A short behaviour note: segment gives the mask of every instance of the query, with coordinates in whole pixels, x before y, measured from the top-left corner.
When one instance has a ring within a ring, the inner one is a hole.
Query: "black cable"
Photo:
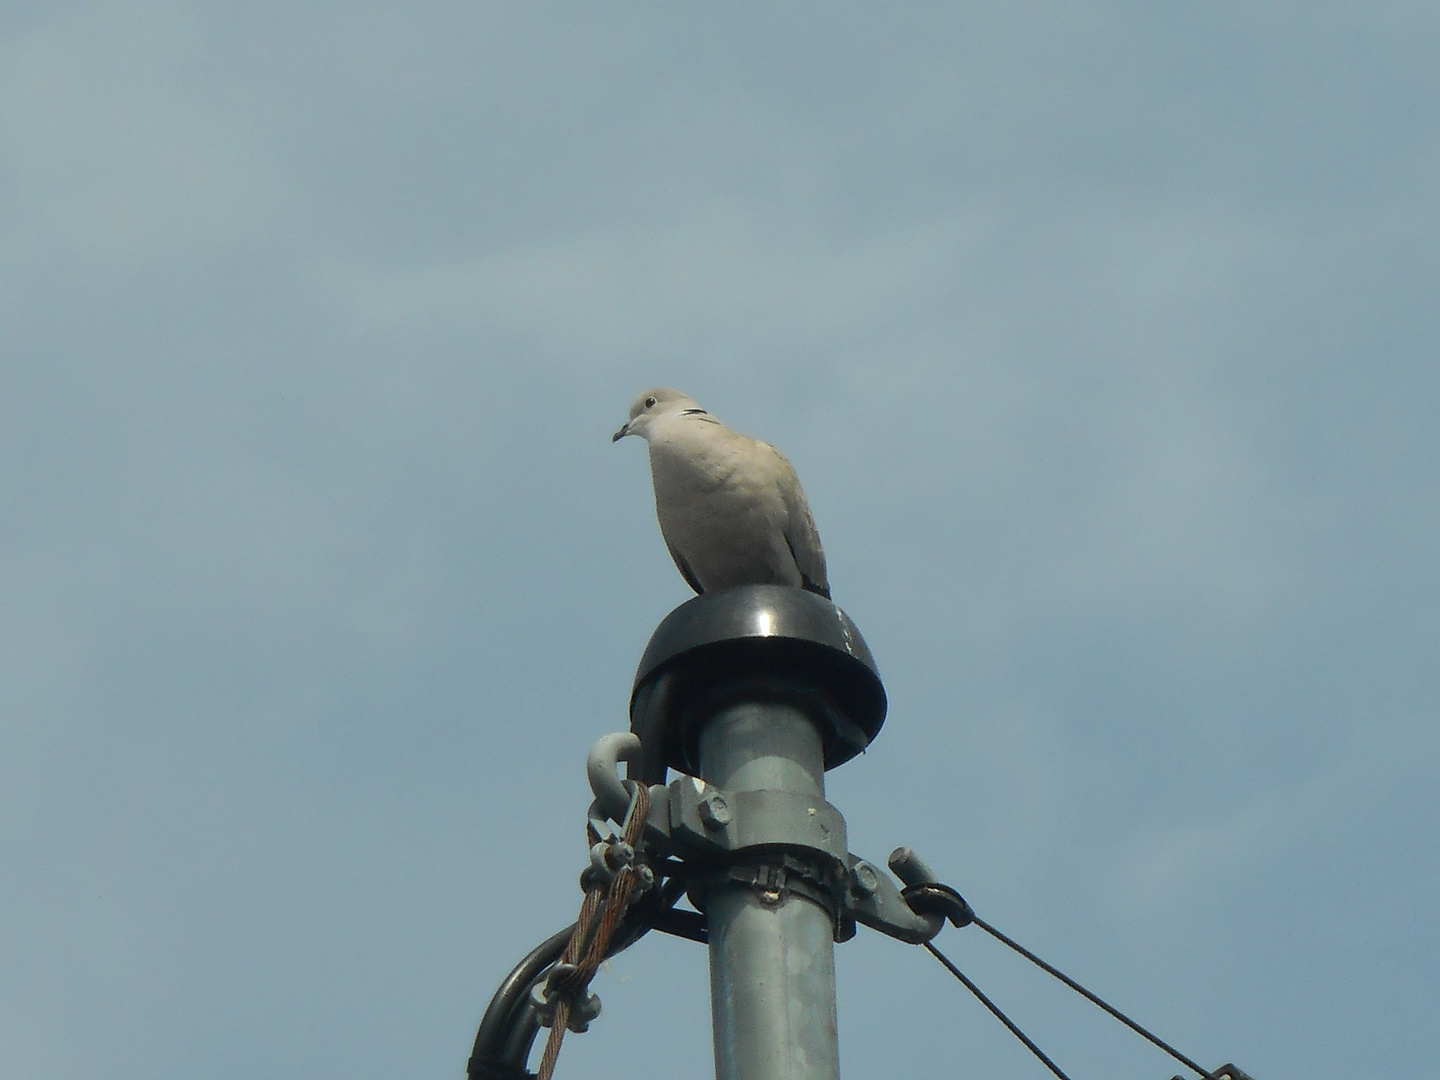
[[[952,962],[930,942],[924,942],[924,947],[976,996],[1013,1034],[1061,1080],[1069,1080],[1066,1074],[1016,1025]]]
[[[541,973],[559,959],[574,930],[574,924],[553,935],[534,949],[512,969],[495,993],[478,1028],[467,1072],[472,1077],[503,1075],[505,1049],[517,1014],[527,1001],[531,986]]]
[[[973,923],[1074,990],[1190,1069],[1198,1073],[1205,1080],[1219,1080],[1224,1074],[1220,1072],[1213,1073],[1205,1069],[1153,1034],[1065,974],[1046,962],[1024,947],[975,915]]]

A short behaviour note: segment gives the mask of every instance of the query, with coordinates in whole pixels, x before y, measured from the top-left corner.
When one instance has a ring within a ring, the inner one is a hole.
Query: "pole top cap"
[[[698,771],[695,762],[696,709],[719,685],[748,677],[777,678],[814,692],[825,705],[825,769],[833,768],[861,752],[878,733],[886,715],[886,696],[874,658],[854,622],[834,603],[814,593],[782,585],[745,585],[700,595],[671,611],[655,630],[640,660],[631,697],[632,726],[644,744],[643,760],[631,775],[648,783],[662,782],[666,765],[693,774]]]

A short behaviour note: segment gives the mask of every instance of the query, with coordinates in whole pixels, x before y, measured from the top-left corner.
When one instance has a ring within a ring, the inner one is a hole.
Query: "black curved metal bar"
[[[466,1074],[474,1080],[525,1080],[533,1075],[526,1068],[540,1027],[530,990],[560,958],[574,931],[574,924],[546,939],[517,964],[501,983],[480,1022]],[[684,892],[683,863],[660,863],[668,873],[663,885],[633,905],[612,940],[607,957],[623,951],[653,929],[696,940],[703,940],[703,918],[694,912],[674,911],[673,906]]]
[[[573,924],[544,941],[519,962],[502,982],[490,1002],[478,1028],[471,1057],[467,1065],[467,1074],[477,1080],[500,1080],[504,1077],[523,1074],[524,1062],[520,1066],[522,1074],[507,1072],[506,1049],[511,1040],[511,1030],[528,1000],[530,989],[538,977],[559,959],[574,930]]]

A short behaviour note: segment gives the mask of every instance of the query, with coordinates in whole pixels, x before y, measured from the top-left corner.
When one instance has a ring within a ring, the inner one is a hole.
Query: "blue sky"
[[[0,1077],[460,1076],[488,994],[518,955],[573,918],[583,857],[584,751],[622,726],[633,668],[655,623],[689,595],[658,537],[642,448],[608,441],[635,393],[653,383],[681,386],[733,426],[783,446],[804,480],[829,557],[834,596],[865,632],[886,679],[891,717],[871,751],[829,777],[859,853],[913,845],[988,918],[1207,1063],[1235,1060],[1260,1080],[1425,1074],[1440,1018],[1439,681],[1440,420],[1440,16],[1432,4],[625,5],[7,3],[0,22]],[[1043,1076],[1042,1069],[921,951],[866,934],[838,950],[845,1074]],[[703,949],[647,938],[599,976],[606,1015],[563,1053],[561,1076],[634,1077],[638,1045],[687,1076],[711,1069]],[[1170,1077],[1168,1060],[1013,963],[973,930],[940,941],[1073,1076]]]

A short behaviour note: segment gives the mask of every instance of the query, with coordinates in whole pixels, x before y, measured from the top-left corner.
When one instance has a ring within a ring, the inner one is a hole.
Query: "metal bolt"
[[[733,820],[733,814],[727,802],[720,793],[712,791],[701,799],[698,806],[699,816],[707,829],[715,830],[722,829]]]
[[[568,1030],[577,1034],[585,1033],[588,1029],[590,1022],[597,1018],[601,1012],[601,1002],[597,995],[586,993],[582,997],[578,997],[573,1004],[567,1023]]]
[[[868,896],[875,894],[879,887],[879,880],[876,869],[866,861],[858,861],[852,870],[852,879],[857,890],[861,893]]]
[[[643,894],[653,887],[655,880],[655,875],[651,867],[641,864],[636,871],[636,878],[632,896],[637,897]]]
[[[632,846],[622,841],[616,841],[606,846],[604,857],[605,864],[612,870],[619,870],[631,864],[634,860],[635,853]]]

